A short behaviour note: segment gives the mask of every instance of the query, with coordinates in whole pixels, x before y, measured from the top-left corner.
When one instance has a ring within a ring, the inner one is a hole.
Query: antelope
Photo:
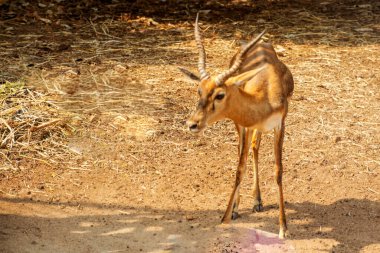
[[[279,237],[283,238],[288,235],[284,205],[282,182],[283,167],[282,162],[282,150],[285,127],[285,120],[288,110],[288,104],[293,92],[294,86],[292,74],[285,64],[280,61],[272,45],[261,41],[261,37],[265,34],[265,30],[236,53],[230,63],[229,69],[214,77],[210,76],[206,69],[206,56],[199,29],[198,12],[195,23],[195,39],[199,53],[198,69],[201,77],[199,77],[186,69],[179,68],[185,75],[199,83],[198,88],[199,100],[194,111],[186,123],[190,131],[195,133],[200,132],[213,123],[223,119],[230,119],[234,122],[239,138],[239,144],[238,148],[239,158],[235,182],[226,210],[222,219],[222,223],[228,223],[238,217],[238,207],[240,200],[239,190],[245,173],[250,143],[253,151],[254,167],[254,196],[253,211],[260,212],[263,208],[259,184],[258,165],[258,157],[261,138],[262,134],[274,130],[275,177],[279,192]]]

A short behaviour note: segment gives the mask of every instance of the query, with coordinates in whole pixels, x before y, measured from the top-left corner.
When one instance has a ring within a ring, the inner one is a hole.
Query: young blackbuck
[[[261,137],[262,133],[274,130],[274,145],[276,180],[279,190],[279,237],[286,237],[287,231],[282,185],[283,166],[282,161],[282,149],[284,137],[285,121],[288,110],[288,103],[293,91],[294,84],[292,75],[288,68],[279,60],[274,49],[271,44],[260,42],[265,30],[253,40],[244,46],[231,60],[230,68],[215,77],[211,77],[206,70],[206,61],[205,52],[200,35],[197,15],[195,26],[195,38],[199,53],[198,69],[200,73],[200,77],[185,69],[180,70],[191,78],[199,82],[198,94],[199,100],[195,110],[186,124],[192,132],[199,132],[212,123],[225,118],[231,119],[235,124],[239,137],[239,162],[236,175],[236,180],[222,222],[227,223],[238,217],[239,191],[242,180],[245,173],[250,144],[252,145],[254,162],[254,200],[253,211],[263,211],[259,185],[258,166],[258,155]]]

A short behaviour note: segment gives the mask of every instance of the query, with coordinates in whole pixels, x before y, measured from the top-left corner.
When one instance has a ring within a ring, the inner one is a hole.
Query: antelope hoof
[[[221,223],[225,224],[229,224],[231,221],[231,217],[226,218],[228,217],[226,216],[224,216],[221,221]]]
[[[232,212],[231,219],[234,220],[235,220],[239,217],[241,216],[237,213],[239,212]]]
[[[261,202],[261,201],[256,200],[254,201],[253,210],[255,212],[262,212],[263,210],[263,206]]]
[[[279,238],[282,239],[288,238],[290,237],[290,233],[286,230],[282,229],[280,229],[279,234]]]

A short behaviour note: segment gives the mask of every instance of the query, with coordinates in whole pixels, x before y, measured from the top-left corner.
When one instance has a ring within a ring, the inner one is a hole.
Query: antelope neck
[[[236,87],[230,87],[231,94],[228,103],[227,109],[225,114],[226,118],[228,118],[232,120],[236,123],[242,126],[247,127],[252,127],[260,123],[266,119],[273,111],[270,105],[258,97],[263,97],[255,94],[248,94],[239,88],[235,86]]]

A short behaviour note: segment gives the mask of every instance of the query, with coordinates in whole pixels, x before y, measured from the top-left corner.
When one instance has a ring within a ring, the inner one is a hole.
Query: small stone
[[[200,227],[200,224],[198,223],[194,223],[189,227],[192,228],[196,228]]]
[[[43,18],[39,18],[40,20],[48,24],[51,24],[53,22],[49,19]]]
[[[79,74],[75,71],[73,70],[69,70],[65,72],[65,75],[72,78],[75,77],[79,76],[77,75]]]
[[[256,22],[260,24],[266,23],[266,20],[261,18],[259,18],[259,20],[258,18]]]

